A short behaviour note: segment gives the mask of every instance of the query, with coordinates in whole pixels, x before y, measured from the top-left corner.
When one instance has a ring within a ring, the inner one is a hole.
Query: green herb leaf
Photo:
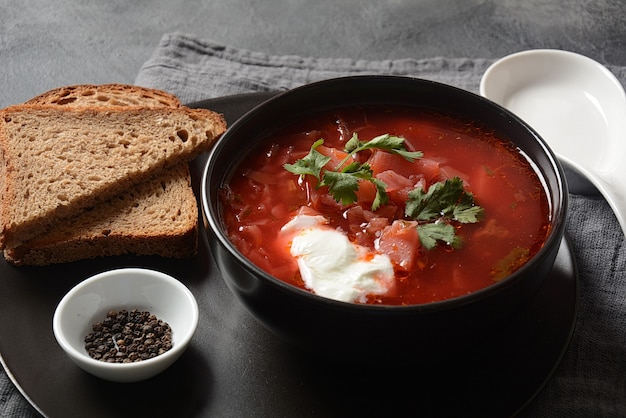
[[[419,151],[415,151],[413,152],[401,149],[394,149],[393,152],[394,153],[401,156],[407,160],[407,161],[412,162],[416,159],[421,159],[423,156],[423,152]]]
[[[475,223],[481,219],[484,211],[480,206],[475,205],[473,195],[464,190],[463,181],[457,177],[444,181],[432,184],[426,193],[419,187],[409,192],[404,215],[424,223],[417,228],[423,245],[427,248],[434,246],[433,240],[439,240],[455,247],[461,243],[454,235],[456,230],[449,222],[454,221],[461,223]]]
[[[345,145],[344,151],[351,154],[355,153],[361,144],[360,140],[359,142],[358,134],[354,132],[351,138]]]
[[[376,178],[372,178],[372,182],[376,188],[376,193],[375,198],[372,204],[372,211],[376,211],[380,206],[386,204],[388,201],[388,196],[386,190],[387,185],[383,182]]]
[[[358,135],[354,133],[350,140],[346,144],[345,151],[351,155],[369,149],[377,149],[399,155],[412,163],[415,159],[423,158],[423,153],[420,151],[413,152],[406,150],[404,143],[404,138],[387,134],[380,135],[366,142],[362,142],[358,139]]]
[[[325,156],[317,151],[315,149],[324,143],[322,138],[311,145],[310,151],[306,156],[292,164],[284,164],[283,167],[288,171],[294,174],[302,176],[308,175],[312,175],[317,178],[318,182],[322,181],[320,177],[321,170],[332,158]]]
[[[438,182],[431,185],[426,193],[419,187],[409,192],[408,199],[405,211],[406,216],[421,221],[433,220],[442,217],[448,217],[463,223],[465,219],[471,220],[473,214],[476,218],[482,210],[475,209],[473,196],[464,190],[463,182],[459,177],[455,177],[444,182]]]
[[[365,144],[369,148],[375,148],[399,155],[412,163],[415,159],[423,158],[423,153],[419,151],[412,152],[407,150],[404,143],[404,138],[396,136],[392,136],[388,134],[384,134],[373,139]]]
[[[458,205],[454,209],[452,218],[456,221],[463,223],[475,223],[480,221],[482,217],[484,210],[479,206],[470,206],[466,207]]]
[[[327,185],[329,188],[329,192],[337,202],[341,201],[342,205],[348,205],[357,201],[357,197],[356,192],[358,189],[359,178],[355,172],[343,172],[325,171],[321,185]]]
[[[418,225],[417,229],[419,238],[422,245],[429,250],[435,247],[439,241],[441,241],[455,248],[460,247],[460,239],[455,234],[455,228],[450,224],[443,222],[435,222],[433,223],[429,223]]]
[[[353,162],[339,172],[325,171],[321,185],[327,185],[330,193],[337,202],[341,201],[343,205],[348,205],[357,201],[357,197],[356,192],[359,188],[359,180],[365,180],[373,183],[376,189],[376,195],[372,205],[372,210],[375,211],[383,204],[387,203],[388,199],[386,192],[386,184],[373,176],[373,172],[369,164],[363,163]]]

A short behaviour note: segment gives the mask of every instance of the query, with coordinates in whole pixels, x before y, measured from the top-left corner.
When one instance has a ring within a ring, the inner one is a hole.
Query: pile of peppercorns
[[[135,309],[128,311],[124,309],[118,311],[110,311],[102,322],[97,322],[92,325],[92,331],[85,338],[85,347],[91,358],[111,363],[128,363],[140,361],[156,357],[172,348],[172,331],[169,325],[147,311],[142,311]]]

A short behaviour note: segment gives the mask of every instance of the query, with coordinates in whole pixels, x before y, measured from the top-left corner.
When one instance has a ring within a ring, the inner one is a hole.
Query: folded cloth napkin
[[[286,90],[311,82],[335,77],[365,74],[409,75],[442,82],[472,91],[477,91],[481,75],[493,61],[484,59],[456,59],[438,58],[419,60],[407,59],[376,61],[303,57],[293,55],[287,56],[275,56],[231,47],[179,33],[165,35],[153,56],[141,69],[136,81],[138,85],[156,87],[175,94],[185,103],[222,96],[243,93]]]
[[[626,416],[626,251],[623,235],[616,219],[605,200],[599,195],[589,196],[571,195],[567,230],[579,271],[580,291],[578,322],[568,350],[553,377],[543,390],[521,415],[529,416]],[[347,75],[370,74],[408,75],[450,84],[476,93],[483,73],[494,60],[461,58],[403,59],[379,61],[317,58],[294,56],[274,56],[227,46],[181,33],[165,34],[153,55],[142,67],[136,79],[138,85],[161,89],[177,95],[184,102],[188,103],[221,96],[250,92],[285,90],[310,82]],[[0,375],[0,417],[20,410],[15,416],[28,416],[24,400],[10,384],[3,371]],[[626,67],[609,67],[622,83],[626,84]]]

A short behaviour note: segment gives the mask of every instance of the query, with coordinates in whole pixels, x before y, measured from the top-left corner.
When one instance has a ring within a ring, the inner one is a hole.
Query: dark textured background
[[[49,89],[67,84],[118,82],[132,83],[143,62],[148,59],[164,33],[182,31],[232,46],[272,54],[377,59],[449,57],[496,58],[522,49],[539,48],[559,48],[581,53],[606,64],[626,65],[626,7],[623,0],[462,0],[395,0],[372,2],[357,0],[215,0],[195,1],[173,0],[62,0],[58,1],[36,0],[14,1],[0,0],[0,107],[20,102]]]

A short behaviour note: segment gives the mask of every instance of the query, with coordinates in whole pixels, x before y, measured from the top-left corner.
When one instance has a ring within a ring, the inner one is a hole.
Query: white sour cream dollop
[[[375,253],[364,247],[351,243],[345,235],[325,225],[329,222],[321,215],[304,215],[300,214],[283,226],[281,232],[292,236],[290,248],[291,255],[296,258],[301,275],[306,286],[317,294],[332,299],[347,302],[367,302],[367,295],[384,295],[395,285],[393,266],[387,255]]]

